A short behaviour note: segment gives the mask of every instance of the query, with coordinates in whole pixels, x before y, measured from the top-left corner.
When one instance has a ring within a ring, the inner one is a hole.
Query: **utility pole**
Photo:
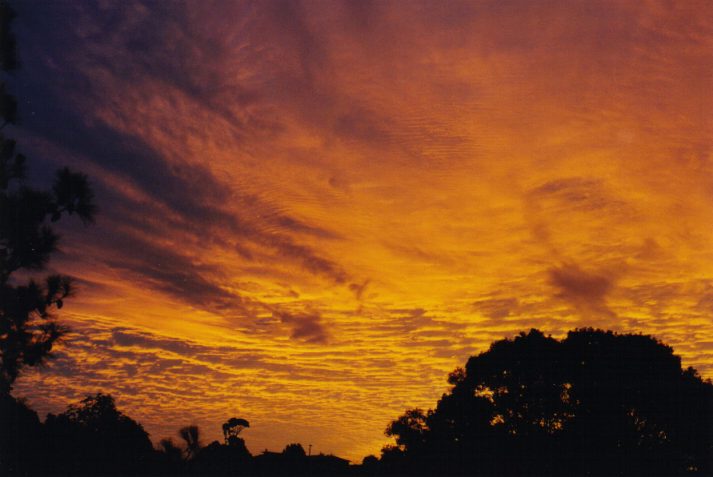
[[[311,476],[312,474],[312,461],[310,457],[311,457],[311,454],[312,444],[308,444],[308,476]]]

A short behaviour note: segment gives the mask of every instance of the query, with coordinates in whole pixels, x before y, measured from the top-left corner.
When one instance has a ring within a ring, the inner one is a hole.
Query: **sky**
[[[58,315],[72,329],[47,367],[25,373],[14,390],[41,413],[58,412],[90,393],[112,393],[122,411],[143,424],[155,442],[192,423],[201,426],[205,443],[222,437],[220,424],[235,415],[252,423],[242,436],[253,454],[295,442],[357,461],[387,444],[384,427],[409,407],[431,408],[447,388],[447,374],[495,341],[535,327],[559,339],[578,326],[653,334],[708,379],[713,375],[713,3],[706,1],[482,1],[474,2],[292,1],[288,2],[176,1],[17,2],[15,28],[22,65],[10,82],[18,99],[21,125],[6,129],[29,159],[32,184],[47,186],[55,169],[67,165],[90,176],[99,210],[95,226],[85,227],[71,218],[58,224],[63,240],[48,269],[74,276],[79,290]]]

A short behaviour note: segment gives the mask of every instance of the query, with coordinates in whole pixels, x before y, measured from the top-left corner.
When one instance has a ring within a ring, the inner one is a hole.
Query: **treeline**
[[[142,426],[118,410],[111,396],[100,394],[91,396],[58,415],[49,414],[43,423],[25,403],[6,395],[0,399],[0,475],[396,475],[643,475],[710,475],[713,471],[713,383],[702,380],[693,368],[684,369],[672,349],[649,336],[579,328],[560,341],[535,330],[493,343],[488,351],[470,358],[464,368],[457,368],[448,378],[451,388],[431,410],[411,409],[390,423],[384,432],[395,439],[395,444],[383,448],[380,457],[367,456],[358,466],[332,455],[307,456],[301,444],[289,444],[281,453],[267,452],[252,456],[239,434],[250,425],[246,419],[232,418],[223,423],[224,441],[203,446],[198,426],[187,426],[178,431],[179,440],[163,439],[155,449]]]
[[[251,455],[239,433],[242,428],[249,426],[246,420],[232,418],[223,425],[224,442],[215,441],[206,446],[201,443],[200,429],[196,426],[187,426],[178,430],[179,442],[169,438],[161,440],[158,446],[154,447],[142,425],[118,410],[112,397],[101,393],[87,398],[58,415],[49,414],[42,423],[37,414],[22,401],[6,395],[0,397],[0,475],[123,475],[322,475],[343,475],[353,472],[347,460],[331,455],[323,454],[308,456],[301,444],[290,444],[280,453],[267,451],[255,456]]]

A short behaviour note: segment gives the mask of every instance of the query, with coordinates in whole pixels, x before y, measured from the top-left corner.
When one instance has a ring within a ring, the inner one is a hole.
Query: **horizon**
[[[89,229],[68,220],[56,224],[63,238],[47,269],[75,276],[79,290],[57,315],[71,330],[47,368],[26,370],[14,390],[43,416],[98,391],[113,395],[120,410],[143,424],[155,443],[191,423],[201,427],[207,443],[221,436],[220,423],[233,416],[251,421],[243,436],[253,455],[295,442],[357,462],[392,441],[382,433],[389,422],[409,408],[431,408],[447,389],[446,375],[497,340],[534,328],[559,339],[573,328],[589,327],[653,335],[708,379],[713,378],[713,57],[713,3],[531,2],[130,2],[77,3],[13,2],[20,67],[9,79],[9,91],[18,98],[20,124],[6,129],[29,160],[29,183],[46,187],[54,170],[65,165],[87,174],[96,194],[97,222]]]

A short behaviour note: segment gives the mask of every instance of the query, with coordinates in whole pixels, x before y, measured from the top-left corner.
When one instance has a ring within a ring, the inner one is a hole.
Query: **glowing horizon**
[[[357,461],[389,442],[383,428],[408,407],[432,407],[447,388],[446,374],[494,341],[534,327],[558,337],[579,326],[652,334],[708,379],[713,375],[713,68],[712,2],[476,2],[402,2],[170,3],[20,4],[15,27],[22,64],[13,84],[23,124],[9,132],[29,159],[33,181],[63,164],[88,174],[97,192],[97,225],[86,229],[69,220],[62,222],[61,256],[54,257],[49,268],[78,278],[79,292],[59,314],[73,329],[48,369],[27,372],[15,390],[43,415],[98,391],[114,394],[119,408],[144,425],[155,442],[194,422],[202,428],[206,442],[220,438],[220,424],[232,416],[247,418],[252,426],[241,435],[253,454],[295,442]]]

